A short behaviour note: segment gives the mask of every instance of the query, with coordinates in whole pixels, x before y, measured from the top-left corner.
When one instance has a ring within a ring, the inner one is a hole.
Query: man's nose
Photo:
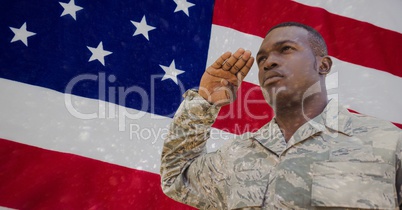
[[[267,71],[272,69],[278,66],[279,66],[279,61],[277,55],[274,54],[276,53],[274,53],[269,56],[268,57],[264,63],[263,69],[265,70],[263,71]]]

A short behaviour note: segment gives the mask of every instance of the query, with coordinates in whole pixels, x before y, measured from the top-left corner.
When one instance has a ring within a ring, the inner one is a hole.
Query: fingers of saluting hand
[[[245,50],[241,48],[234,53],[227,52],[220,56],[211,66],[213,68],[209,68],[205,71],[209,74],[215,77],[223,78],[233,86],[238,87],[244,79],[250,70],[253,64],[254,60],[249,50]]]
[[[224,71],[228,71],[234,75],[239,74],[240,74],[239,78],[245,79],[244,78],[247,74],[251,68],[252,65],[255,59],[251,56],[251,52],[249,50],[245,50],[241,48],[239,48],[233,55],[229,52],[224,53],[224,54],[217,59],[212,65],[213,68],[218,69],[223,69]]]
[[[237,62],[241,61],[246,58],[243,58],[242,60],[243,53],[245,53],[245,50],[241,48],[240,48],[226,60],[222,66],[222,69],[226,71],[230,71],[232,74],[236,74],[240,69],[243,66],[240,66],[241,64]]]
[[[229,52],[227,52],[225,53],[218,58],[211,66],[216,69],[218,69],[222,68],[222,66],[226,63],[227,59],[231,57],[231,53]]]
[[[236,64],[240,62],[239,66],[243,66],[238,68],[240,68],[240,69],[237,74],[238,79],[242,82],[250,70],[254,62],[254,57],[251,56],[251,52],[249,51],[247,51],[243,54],[244,61],[243,59],[241,59],[234,65],[236,66],[239,64]],[[247,52],[248,52],[250,53],[248,54]]]

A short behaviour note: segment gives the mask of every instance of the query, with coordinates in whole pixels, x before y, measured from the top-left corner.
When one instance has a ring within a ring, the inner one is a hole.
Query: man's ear
[[[320,62],[319,72],[321,75],[325,75],[329,73],[331,69],[332,65],[332,61],[330,57],[329,56],[325,56],[321,58],[321,64]]]

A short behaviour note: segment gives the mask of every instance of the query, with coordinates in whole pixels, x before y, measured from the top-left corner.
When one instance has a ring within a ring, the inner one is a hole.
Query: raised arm
[[[233,54],[228,52],[224,54],[213,63],[205,72],[200,83],[200,87],[198,92],[190,90],[185,93],[185,98],[176,113],[173,121],[170,126],[170,131],[164,143],[161,161],[161,168],[162,188],[165,194],[176,200],[202,209],[221,208],[225,205],[224,199],[218,190],[223,184],[226,168],[220,150],[216,152],[207,154],[206,151],[206,142],[209,137],[210,126],[213,124],[221,106],[228,104],[236,98],[236,92],[241,82],[250,70],[254,60],[251,56],[251,52],[240,49]]]

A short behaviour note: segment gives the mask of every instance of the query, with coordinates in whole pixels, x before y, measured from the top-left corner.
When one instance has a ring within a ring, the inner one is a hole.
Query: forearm
[[[162,188],[167,195],[172,196],[171,193],[175,193],[181,185],[186,185],[182,181],[185,169],[198,157],[199,157],[206,153],[206,142],[209,137],[209,131],[219,111],[219,108],[211,105],[196,93],[192,91],[188,91],[184,100],[180,106],[170,126],[170,130],[169,134],[165,140],[162,153],[161,168]]]

